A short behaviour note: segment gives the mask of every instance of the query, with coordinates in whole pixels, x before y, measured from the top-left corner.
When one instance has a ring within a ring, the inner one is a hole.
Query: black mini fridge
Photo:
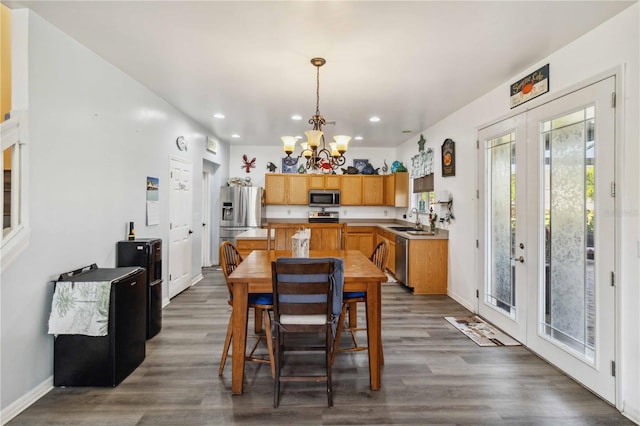
[[[117,266],[139,266],[147,269],[146,298],[146,336],[148,340],[160,332],[162,325],[162,239],[149,238],[151,239],[140,239],[121,241],[117,242]]]
[[[99,268],[95,264],[61,275],[53,285],[57,286],[60,282],[86,282],[90,283],[109,282],[110,288],[107,336],[93,336],[78,334],[57,334],[54,340],[54,386],[116,386],[141,364],[146,354],[145,323],[144,314],[146,271],[139,267],[111,268]]]

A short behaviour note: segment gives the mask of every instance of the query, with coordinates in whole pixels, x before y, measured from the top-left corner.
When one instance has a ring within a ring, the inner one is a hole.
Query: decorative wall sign
[[[451,139],[447,138],[443,143],[441,147],[442,163],[442,176],[445,177],[451,176],[455,176],[455,142]]]
[[[159,208],[159,179],[155,177],[147,177],[146,182],[146,221],[147,225],[158,225],[160,213]]]
[[[526,76],[510,86],[510,107],[513,108],[526,102],[549,91],[549,64],[546,65]]]

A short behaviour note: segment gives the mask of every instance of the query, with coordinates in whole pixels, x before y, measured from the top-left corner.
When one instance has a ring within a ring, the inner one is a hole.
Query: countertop
[[[358,227],[362,226],[373,227],[378,227],[408,239],[413,240],[424,240],[435,239],[437,240],[448,239],[448,230],[437,228],[435,234],[431,235],[412,235],[405,232],[389,229],[393,226],[405,226],[410,227],[414,226],[414,222],[403,221],[390,219],[344,219],[339,223],[346,223],[348,227]],[[236,236],[237,239],[254,240],[259,240],[266,239],[267,235],[267,229],[258,229],[254,228],[244,232]],[[300,224],[303,226],[309,223],[303,219],[268,219],[266,223],[285,223]],[[273,230],[271,236],[273,238]]]

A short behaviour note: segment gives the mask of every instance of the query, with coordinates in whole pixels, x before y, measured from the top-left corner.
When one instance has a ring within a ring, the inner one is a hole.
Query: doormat
[[[521,344],[477,316],[471,316],[469,317],[444,317],[447,321],[480,346],[520,346]]]

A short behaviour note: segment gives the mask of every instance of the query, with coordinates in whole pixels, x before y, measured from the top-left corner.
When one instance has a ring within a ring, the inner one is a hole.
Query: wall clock
[[[176,139],[176,144],[179,150],[181,151],[185,151],[187,150],[187,146],[188,144],[186,139],[182,136],[181,136]]]
[[[217,153],[217,152],[219,148],[219,143],[216,139],[211,137],[207,137],[207,150],[211,151],[209,152]]]

